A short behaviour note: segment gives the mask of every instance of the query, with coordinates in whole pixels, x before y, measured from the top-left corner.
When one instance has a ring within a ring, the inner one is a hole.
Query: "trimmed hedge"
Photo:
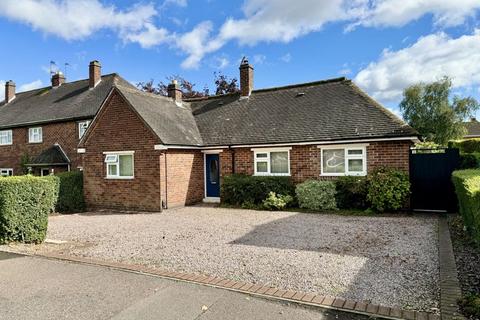
[[[465,225],[476,241],[480,243],[480,169],[470,169],[468,170],[462,170],[454,171],[452,175],[452,179],[456,192],[459,203],[460,212],[463,217]]]
[[[16,177],[6,177],[0,178],[0,243],[5,243],[17,241],[29,243],[39,243],[45,240],[48,222],[48,214],[53,211],[58,195],[58,180],[53,177],[47,177],[20,176]]]
[[[368,182],[366,177],[356,176],[343,176],[339,177],[335,180],[336,188],[336,198],[337,206],[342,209],[367,209],[368,207],[367,199],[368,187]]]
[[[336,210],[337,208],[335,197],[336,191],[334,182],[330,181],[308,180],[296,186],[296,194],[300,208],[303,208],[311,210]]]
[[[235,174],[233,175],[225,176],[222,183],[221,192],[221,198],[223,203],[231,205],[247,206],[255,206],[262,205],[263,201],[268,197],[270,192],[273,192],[277,195],[287,195],[294,196],[294,187],[290,177],[273,176],[251,176],[240,174]]]
[[[85,204],[83,190],[83,173],[80,171],[73,171],[61,173],[55,176],[59,182],[59,192],[58,201],[56,205],[56,211],[64,213],[81,212],[85,210]]]
[[[461,153],[471,153],[480,152],[480,141],[479,137],[474,139],[468,139],[455,141],[451,141],[448,143],[448,147],[451,148],[457,148],[459,149]]]
[[[460,154],[460,168],[463,169],[471,169],[480,168],[480,152],[477,152],[473,153],[464,153]]]
[[[370,203],[373,210],[381,212],[385,211],[402,209],[401,208],[405,205],[410,193],[410,187],[409,176],[404,172],[396,169],[381,167],[376,169],[370,174],[368,176],[368,186],[367,201]]]

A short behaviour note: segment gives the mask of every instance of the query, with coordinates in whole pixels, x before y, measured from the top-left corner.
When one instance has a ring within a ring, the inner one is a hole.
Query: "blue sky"
[[[1,0],[0,5],[0,31],[3,47],[0,51],[0,82],[13,79],[19,91],[49,85],[49,63],[52,59],[62,71],[67,61],[70,65],[67,69],[67,81],[87,78],[89,60],[98,59],[102,62],[103,73],[117,72],[131,82],[165,79],[169,75],[178,74],[195,83],[199,90],[206,85],[212,86],[213,72],[220,71],[229,76],[238,77],[238,63],[246,55],[255,66],[255,88],[262,88],[346,76],[395,112],[404,87],[419,81],[432,81],[446,75],[452,77],[456,93],[480,98],[480,0],[474,0],[355,0],[351,1],[339,0],[247,0],[241,1],[207,0],[123,1],[80,0]]]

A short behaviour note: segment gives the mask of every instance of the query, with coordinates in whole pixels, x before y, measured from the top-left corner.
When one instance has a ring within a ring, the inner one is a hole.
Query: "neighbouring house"
[[[114,81],[109,86],[109,92],[99,91],[97,100],[103,100],[100,109],[92,107],[85,119],[94,119],[79,143],[77,151],[83,158],[85,196],[88,207],[154,211],[204,201],[219,201],[222,177],[235,173],[254,175],[289,176],[297,183],[309,179],[330,179],[345,175],[365,175],[377,166],[389,166],[409,172],[409,148],[417,140],[417,132],[371,98],[348,79],[342,78],[266,89],[254,90],[253,84],[254,70],[247,60],[240,65],[240,92],[218,96],[185,100],[175,81],[168,88],[169,98],[143,92],[122,81]],[[63,149],[73,163],[71,154],[76,145],[69,145],[68,150]],[[80,102],[78,108],[83,108]]]
[[[480,123],[476,118],[472,118],[469,122],[466,122],[464,123],[467,130],[467,134],[464,137],[464,139],[476,138],[480,138]]]
[[[45,175],[75,169],[79,169],[83,167],[81,155],[77,153],[78,143],[109,93],[115,84],[130,85],[116,74],[101,76],[101,67],[99,61],[92,61],[89,65],[89,78],[87,79],[68,83],[61,73],[53,74],[51,80],[51,86],[25,92],[16,93],[15,83],[11,81],[6,82],[5,89],[5,100],[0,103],[0,175],[18,175],[30,172],[36,175]]]

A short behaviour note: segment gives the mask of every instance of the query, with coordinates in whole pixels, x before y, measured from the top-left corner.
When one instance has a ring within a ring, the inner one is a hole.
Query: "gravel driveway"
[[[31,247],[27,246],[16,249],[62,251],[70,254],[115,261],[139,263],[171,270],[213,275],[249,282],[259,282],[285,289],[293,289],[346,298],[359,301],[366,300],[380,305],[421,310],[430,310],[438,307],[439,293],[438,285],[437,218],[424,216],[349,217],[345,216],[196,207],[187,207],[156,214],[92,214],[52,216],[49,221],[48,239],[67,240],[68,244],[47,244]]]

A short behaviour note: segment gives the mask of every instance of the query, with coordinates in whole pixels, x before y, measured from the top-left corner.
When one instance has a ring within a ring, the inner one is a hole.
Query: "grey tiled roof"
[[[191,107],[199,130],[205,144],[210,146],[223,145],[263,144],[339,140],[370,138],[379,138],[416,136],[417,132],[372,99],[349,80],[340,78],[323,81],[291,86],[253,91],[249,99],[239,99],[239,94],[233,94],[205,99],[191,100]]]
[[[89,89],[89,80],[87,79],[66,83],[57,88],[47,87],[25,92],[17,93],[15,99],[6,105],[4,101],[0,102],[0,128],[4,128],[29,125],[31,124],[44,123],[76,119],[93,118],[99,109],[102,103],[115,83],[119,83],[128,86],[132,86],[116,74],[103,75],[101,80],[94,89]]]
[[[465,124],[467,131],[467,133],[465,137],[480,137],[480,122],[477,121],[477,120],[473,120],[469,122],[466,122]]]
[[[41,165],[69,165],[70,161],[65,154],[59,145],[56,144],[40,153],[39,155],[32,159],[28,165],[32,166]]]
[[[163,144],[178,145],[199,146],[203,145],[202,138],[198,129],[191,111],[188,105],[178,105],[170,98],[143,92],[137,89],[119,85],[115,86],[136,111],[161,140]]]

